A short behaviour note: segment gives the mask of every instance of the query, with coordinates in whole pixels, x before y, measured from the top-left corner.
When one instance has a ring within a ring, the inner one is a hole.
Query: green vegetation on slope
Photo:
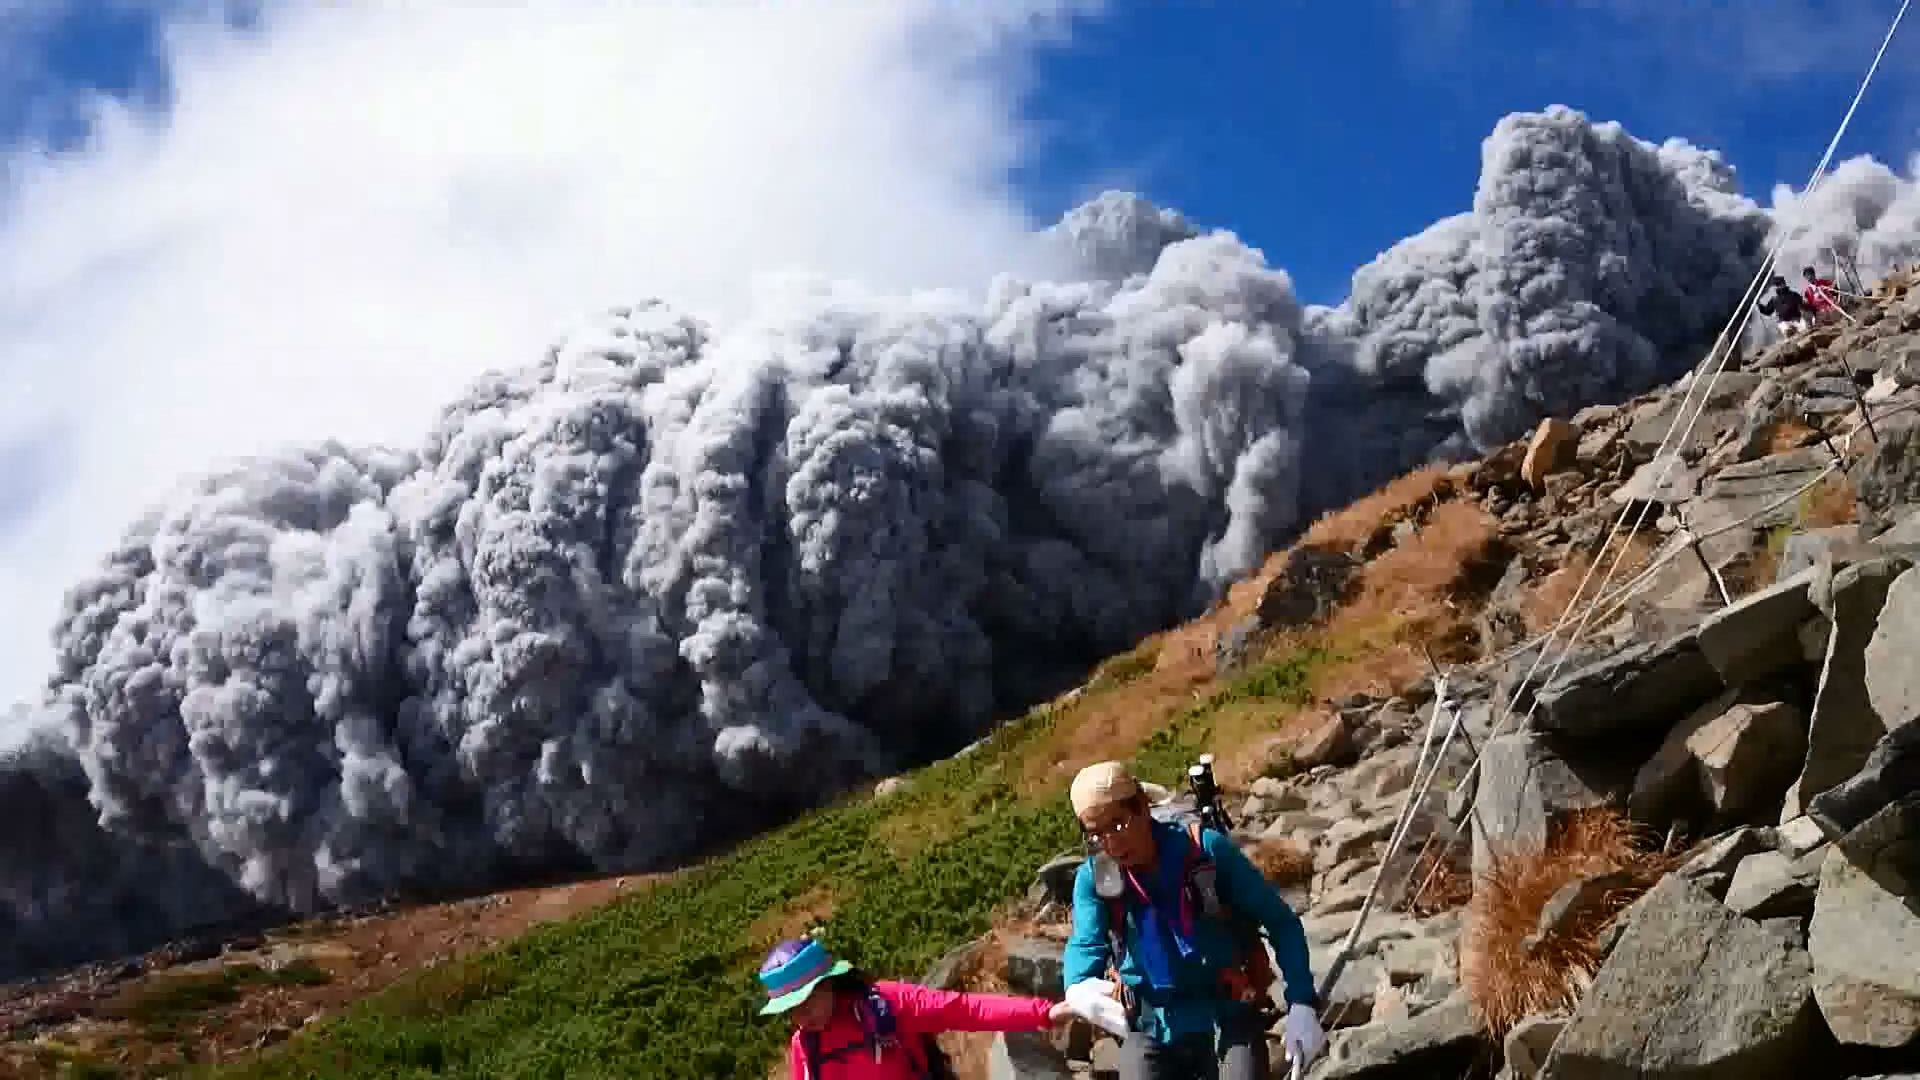
[[[787,1038],[784,1025],[758,1018],[757,962],[776,937],[802,928],[824,896],[833,902],[822,923],[856,963],[877,975],[918,977],[944,952],[988,930],[996,910],[1025,889],[1042,861],[1078,845],[1078,833],[1061,793],[1025,794],[1017,780],[1029,754],[1045,751],[1047,732],[1072,713],[1070,707],[1042,707],[1001,730],[974,752],[916,772],[908,791],[880,801],[866,796],[822,810],[756,839],[732,854],[576,920],[540,928],[511,945],[424,971],[301,1035],[259,1060],[202,1074],[226,1080],[350,1078],[651,1078],[762,1078]],[[1155,775],[1175,772],[1212,731],[1211,715],[1223,706],[1264,698],[1297,705],[1320,653],[1267,664],[1173,718],[1141,748],[1140,767]],[[785,912],[798,921],[782,930],[767,917]]]

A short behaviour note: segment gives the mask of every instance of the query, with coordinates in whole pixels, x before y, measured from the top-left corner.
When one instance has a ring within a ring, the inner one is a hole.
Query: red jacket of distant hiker
[[[898,1042],[885,1048],[877,1058],[871,1047],[835,1054],[838,1050],[865,1042],[867,1033],[853,1010],[857,999],[845,995],[837,1002],[833,1018],[818,1037],[822,1057],[833,1059],[822,1063],[817,1076],[806,1072],[802,1036],[796,1031],[790,1041],[788,1055],[789,1075],[795,1080],[920,1080],[919,1055],[923,1035],[952,1031],[993,1032],[1037,1031],[1049,1029],[1050,1001],[1038,998],[942,991],[911,983],[875,980],[871,986],[891,1004],[897,1025]]]
[[[1816,278],[1809,281],[1804,291],[1804,297],[1811,308],[1817,313],[1835,308],[1834,294],[1835,284],[1831,279]]]

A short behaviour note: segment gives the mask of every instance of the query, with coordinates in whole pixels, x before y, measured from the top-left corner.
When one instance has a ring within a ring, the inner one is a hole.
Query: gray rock
[[[1728,466],[1704,482],[1700,498],[1690,505],[1689,523],[1703,535],[1731,525],[1730,530],[1703,541],[1709,560],[1716,564],[1749,551],[1752,534],[1783,525],[1796,525],[1800,505],[1795,493],[1826,469],[1832,458],[1824,446],[1814,446]]]
[[[1068,854],[1054,858],[1039,868],[1031,894],[1037,899],[1041,899],[1065,906],[1070,906],[1073,899],[1074,882],[1081,866],[1085,861],[1085,856],[1077,854]]]
[[[1891,557],[1851,565],[1836,574],[1827,588],[1816,587],[1810,595],[1834,623],[1809,726],[1805,761],[1784,802],[1782,820],[1801,815],[1808,799],[1854,775],[1886,730],[1874,708],[1868,688],[1866,654],[1892,583],[1911,565],[1905,558]]]
[[[1828,842],[1829,839],[1813,820],[1803,815],[1784,822],[1775,830],[1777,849],[1792,858],[1797,858]]]
[[[1677,806],[1685,812],[1704,805],[1715,825],[1729,825],[1747,820],[1764,810],[1770,815],[1794,777],[1806,745],[1806,720],[1798,708],[1783,702],[1732,702],[1732,692],[1697,710],[1671,732],[1660,749],[1638,772],[1628,807],[1639,820],[1660,821]]]
[[[1295,785],[1270,777],[1263,776],[1253,781],[1250,788],[1252,795],[1261,799],[1270,812],[1304,809],[1307,805],[1307,798]]]
[[[1674,873],[1696,879],[1708,874],[1732,872],[1742,860],[1761,851],[1778,850],[1778,830],[1767,827],[1740,827],[1707,841]]]
[[[988,1080],[1070,1080],[1072,1073],[1067,1058],[1043,1033],[1032,1032],[996,1033],[990,1052],[988,1067]]]
[[[1037,938],[1013,938],[1005,943],[1006,959],[1005,977],[1009,987],[1016,993],[1058,999],[1064,995],[1062,950],[1057,943]]]
[[[1700,482],[1698,474],[1684,464],[1676,454],[1669,453],[1658,456],[1638,468],[1624,484],[1611,493],[1610,498],[1615,503],[1624,504],[1637,501],[1656,502],[1671,505],[1684,505],[1696,495]]]
[[[1597,911],[1603,911],[1615,894],[1638,887],[1634,875],[1626,870],[1584,876],[1564,885],[1543,905],[1538,917],[1535,930],[1522,939],[1522,947],[1530,953]]]
[[[1757,920],[1789,916],[1800,918],[1809,915],[1813,910],[1815,880],[1818,867],[1805,867],[1796,859],[1777,850],[1751,855],[1740,862],[1733,875],[1723,899],[1726,906],[1744,916]]]
[[[1858,538],[1858,525],[1837,525],[1793,533],[1788,536],[1780,554],[1777,574],[1783,580],[1810,568],[1825,566],[1830,572],[1860,558],[1878,554]]]
[[[1362,852],[1384,842],[1393,832],[1395,821],[1390,815],[1373,818],[1347,818],[1336,821],[1321,834],[1315,850],[1315,869],[1321,871],[1329,870],[1340,863],[1349,861]]]
[[[922,985],[941,990],[958,990],[961,986],[961,970],[981,947],[983,939],[976,939],[951,950],[942,956],[929,970],[921,980]]]
[[[1452,939],[1428,934],[1418,936],[1385,940],[1379,944],[1379,958],[1395,984],[1429,982],[1454,977],[1457,970],[1457,951]]]
[[[1724,686],[1693,634],[1637,645],[1560,676],[1534,694],[1539,706],[1533,722],[1541,729],[1580,738],[1604,737],[1644,730],[1656,724],[1670,723],[1674,717],[1713,698]]]
[[[1920,664],[1915,664],[1915,657],[1920,654],[1920,566],[1905,571],[1892,582],[1864,655],[1867,692],[1874,710],[1886,729],[1920,718]]]
[[[1493,738],[1483,745],[1477,798],[1471,819],[1474,873],[1486,871],[1495,855],[1531,854],[1544,850],[1552,822],[1563,812],[1608,804],[1610,791],[1577,773],[1555,750],[1544,735],[1533,732],[1518,732]]]
[[[1897,725],[1882,738],[1855,775],[1809,800],[1807,816],[1831,839],[1838,839],[1896,799],[1920,790],[1920,722]]]
[[[1360,563],[1345,552],[1322,548],[1303,547],[1293,549],[1285,564],[1269,584],[1260,601],[1257,614],[1261,625],[1268,628],[1281,628],[1305,625],[1327,614],[1347,597]]]
[[[1464,994],[1458,992],[1406,1020],[1356,1028],[1341,1040],[1341,1054],[1310,1074],[1316,1080],[1417,1080],[1464,1075],[1484,1053],[1488,1039]]]
[[[1216,675],[1224,675],[1242,666],[1247,659],[1261,627],[1259,615],[1249,615],[1236,622],[1216,639],[1214,651]]]
[[[1697,630],[1699,649],[1727,686],[1737,686],[1763,678],[1802,663],[1797,627],[1818,612],[1808,595],[1818,572],[1810,567],[1746,597],[1709,617]]]
[[[1564,1016],[1531,1016],[1522,1020],[1508,1032],[1504,1045],[1505,1066],[1517,1080],[1534,1080],[1544,1066],[1552,1047],[1567,1023]]]
[[[1713,1080],[1765,1080],[1805,1077],[1820,1028],[1811,990],[1812,965],[1791,924],[1758,924],[1735,915],[1682,876],[1669,876],[1636,903],[1615,947],[1557,1041],[1541,1080],[1574,1080],[1642,1076],[1682,1076]]]
[[[1879,438],[1867,453],[1850,467],[1849,471],[1860,507],[1871,514],[1892,517],[1902,508],[1920,501],[1920,440],[1914,437],[1920,430],[1920,418],[1909,412],[1877,419],[1875,425]]]
[[[1823,862],[1808,936],[1813,966],[1813,992],[1830,1029],[1843,1044],[1885,1048],[1913,1047],[1920,1043],[1920,914],[1914,910],[1914,898],[1920,895],[1920,796],[1911,796],[1886,807],[1830,847]]]

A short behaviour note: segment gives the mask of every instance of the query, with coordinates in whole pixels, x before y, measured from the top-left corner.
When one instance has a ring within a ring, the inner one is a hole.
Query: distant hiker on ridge
[[[1782,276],[1775,274],[1770,279],[1772,293],[1758,304],[1757,309],[1760,313],[1772,315],[1783,335],[1791,336],[1806,325],[1809,314],[1806,303],[1801,296],[1789,287]]]
[[[833,956],[815,939],[784,941],[770,951],[757,976],[768,995],[761,1016],[788,1014],[794,1027],[787,1057],[792,1080],[942,1080],[953,1076],[952,1067],[932,1036],[945,1031],[1038,1031],[1066,1022],[1075,1015],[1066,1005],[1039,998],[943,991],[904,982],[874,981]]]
[[[1197,822],[1187,825],[1157,821],[1150,806],[1166,801],[1164,789],[1138,781],[1122,763],[1110,760],[1083,768],[1071,784],[1071,805],[1094,852],[1075,876],[1071,937],[1064,950],[1063,980],[1072,1001],[1076,984],[1098,978],[1113,983],[1129,1020],[1118,1067],[1123,1080],[1266,1080],[1269,1064],[1265,1033],[1270,1021],[1272,972],[1263,946],[1236,933],[1229,917],[1238,916],[1266,929],[1285,982],[1286,1013],[1283,1043],[1288,1060],[1305,1066],[1324,1046],[1306,937],[1299,918],[1227,834]]]

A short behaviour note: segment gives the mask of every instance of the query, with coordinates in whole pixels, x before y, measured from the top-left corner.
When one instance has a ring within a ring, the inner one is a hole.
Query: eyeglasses
[[[1142,815],[1130,813],[1125,817],[1113,823],[1098,827],[1081,826],[1087,837],[1098,842],[1132,831],[1142,819]]]

